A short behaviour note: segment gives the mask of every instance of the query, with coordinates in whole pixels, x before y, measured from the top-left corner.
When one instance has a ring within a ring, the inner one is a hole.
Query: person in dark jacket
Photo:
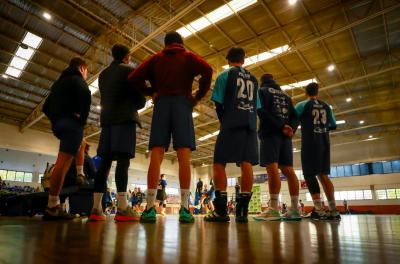
[[[130,59],[129,48],[121,44],[117,44],[112,47],[112,55],[114,59],[110,66],[101,72],[99,76],[99,86],[101,101],[101,111],[100,120],[102,128],[97,153],[102,159],[95,180],[95,187],[93,209],[89,219],[95,221],[105,221],[101,202],[103,194],[106,190],[107,186],[107,179],[113,159],[117,161],[115,176],[117,191],[118,208],[115,218],[116,221],[132,221],[139,220],[139,214],[128,204],[127,195],[128,171],[130,164],[130,159],[135,158],[136,138],[136,124],[140,126],[140,122],[137,110],[144,107],[145,99],[136,89],[132,89],[128,83],[128,75],[134,69],[128,65]]]
[[[58,157],[50,179],[50,186],[48,204],[44,214],[44,219],[52,220],[63,219],[72,219],[73,217],[65,212],[60,205],[60,200],[59,196],[64,180],[66,174],[71,165],[72,161],[79,150],[83,137],[84,128],[89,113],[91,102],[91,96],[90,91],[85,81],[87,77],[87,67],[85,61],[80,58],[73,58],[70,62],[69,67],[64,70],[56,82],[52,85],[50,93],[43,106],[43,111],[50,120],[53,133],[60,141]]]
[[[184,49],[182,37],[176,32],[168,32],[164,38],[165,48],[140,65],[137,69],[130,74],[129,78],[132,85],[147,93],[153,93],[154,106],[150,136],[149,148],[152,152],[148,175],[147,208],[142,214],[141,220],[145,222],[156,222],[155,203],[158,179],[160,174],[160,166],[165,152],[169,147],[172,135],[174,148],[177,152],[179,165],[179,173],[181,192],[181,199],[180,222],[195,222],[189,211],[190,177],[190,152],[195,150],[195,138],[192,114],[193,107],[204,97],[210,88],[212,73],[212,68],[208,63],[196,55]],[[194,78],[200,74],[199,88],[194,97],[192,95],[192,86]],[[151,89],[147,88],[146,80],[151,84]]]
[[[257,217],[256,220],[277,220],[281,219],[278,208],[279,196],[281,184],[280,174],[278,169],[279,167],[287,179],[291,198],[291,209],[286,213],[284,217],[289,220],[302,220],[298,208],[299,184],[293,168],[293,157],[292,138],[299,124],[298,118],[290,97],[286,94],[274,80],[272,74],[264,74],[261,79],[261,87],[259,91],[261,104],[262,106],[258,111],[260,122],[258,134],[260,139],[260,165],[267,168],[270,199],[270,208]]]

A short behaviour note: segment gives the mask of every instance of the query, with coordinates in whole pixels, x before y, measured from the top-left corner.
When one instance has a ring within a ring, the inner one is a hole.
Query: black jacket
[[[259,136],[261,137],[272,134],[283,134],[282,130],[285,125],[289,125],[295,132],[299,124],[299,121],[292,102],[291,98],[283,91],[281,89],[279,85],[275,83],[275,81],[271,79],[267,79],[261,86],[259,90],[260,101],[262,106],[258,111],[258,115],[260,120],[259,132]]]
[[[51,91],[44,104],[42,111],[52,122],[54,122],[63,117],[69,117],[76,118],[84,125],[86,122],[89,114],[91,102],[91,94],[87,85],[80,72],[74,68],[69,67],[64,70],[59,78],[54,83],[51,87]]]
[[[134,121],[140,125],[140,119],[137,110],[138,110],[144,107],[146,101],[144,96],[135,89],[132,89],[128,82],[128,75],[134,68],[120,61],[113,61],[107,68],[100,73],[99,80],[99,87],[101,99],[101,126],[106,126],[123,123],[129,121]]]

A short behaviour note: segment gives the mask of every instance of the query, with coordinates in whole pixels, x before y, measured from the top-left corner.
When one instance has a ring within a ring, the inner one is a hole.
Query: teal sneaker
[[[154,206],[142,212],[140,219],[140,222],[149,223],[155,223],[156,221],[156,210]]]
[[[290,209],[292,210],[288,210],[283,216],[283,219],[281,220],[288,221],[300,221],[302,218],[300,214],[300,211],[296,209]]]
[[[254,220],[259,221],[277,221],[281,220],[281,218],[280,214],[278,210],[276,210],[269,208],[269,209],[263,212],[255,217],[254,216]]]
[[[181,207],[179,213],[179,221],[182,223],[194,223],[194,218],[192,214],[191,214],[189,210],[182,206]]]

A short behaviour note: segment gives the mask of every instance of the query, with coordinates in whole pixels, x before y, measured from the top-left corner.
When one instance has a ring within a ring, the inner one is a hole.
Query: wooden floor
[[[180,225],[176,216],[159,217],[157,224],[125,223],[115,223],[111,217],[106,223],[93,223],[78,219],[70,222],[44,222],[37,218],[20,218],[0,217],[0,263],[112,263],[205,263],[209,264],[236,263],[394,263],[400,263],[400,216],[343,216],[342,223],[313,222],[307,219],[300,222],[256,222],[252,221],[247,224],[237,224],[233,221],[229,224],[204,222],[201,217],[197,217],[195,224]]]

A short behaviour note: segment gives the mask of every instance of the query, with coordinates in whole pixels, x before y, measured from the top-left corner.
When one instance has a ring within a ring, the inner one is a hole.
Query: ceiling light
[[[291,5],[293,5],[297,3],[297,0],[288,0],[288,3]]]
[[[15,55],[22,58],[26,60],[30,60],[35,52],[35,50],[31,48],[27,47],[29,48],[24,48],[20,46],[20,48],[19,46],[15,54]]]
[[[332,71],[335,69],[335,66],[332,64],[328,66],[327,69],[327,70],[331,72]]]
[[[26,60],[19,58],[15,56],[11,59],[10,66],[20,70],[23,70],[26,66],[28,62]]]
[[[369,135],[369,138],[373,138],[373,135]]]
[[[28,31],[24,38],[22,42],[23,43],[35,49],[37,49],[40,45],[43,39],[40,37],[36,35],[29,32]]]
[[[11,67],[8,67],[5,73],[6,74],[12,76],[16,78],[19,78],[22,72],[21,70]]]
[[[298,148],[293,148],[294,151],[298,150],[296,149]]]
[[[347,122],[344,120],[339,120],[335,123],[339,125],[340,124],[344,124]]]
[[[41,15],[47,20],[50,20],[52,17],[49,13],[45,12]]]
[[[226,18],[256,3],[258,0],[233,0],[208,13],[202,17],[178,29],[177,32],[184,38],[188,37],[194,33],[206,28],[213,24]]]
[[[258,63],[258,62],[267,60],[283,53],[289,50],[289,45],[284,45],[274,49],[264,52],[254,55],[245,59],[243,66],[247,66]],[[230,66],[228,65],[224,65],[223,67],[224,69],[228,69]]]
[[[99,110],[101,110],[101,106],[99,105],[98,105],[95,107]]]
[[[362,141],[371,141],[379,139],[380,138],[373,137],[372,138],[368,138],[368,139]]]
[[[359,121],[359,124],[364,124],[365,122],[366,121],[363,120]]]
[[[293,152],[296,153],[300,152],[302,150],[294,149]]]
[[[304,87],[310,83],[314,82],[318,82],[317,81],[314,77],[313,79],[310,79],[294,83],[281,86],[281,89],[284,90],[289,90],[291,89]]]
[[[138,110],[138,113],[141,113],[150,108],[153,106],[153,102],[151,98],[150,100],[146,101],[145,105],[142,109]]]
[[[194,111],[193,113],[192,111],[192,117],[195,118],[199,116],[200,114]]]
[[[219,130],[218,130],[214,132],[206,135],[202,137],[201,137],[197,140],[202,141],[203,141],[215,136],[219,134]]]
[[[346,97],[346,102],[351,102],[352,100],[351,96],[350,98],[349,96],[347,99]]]

